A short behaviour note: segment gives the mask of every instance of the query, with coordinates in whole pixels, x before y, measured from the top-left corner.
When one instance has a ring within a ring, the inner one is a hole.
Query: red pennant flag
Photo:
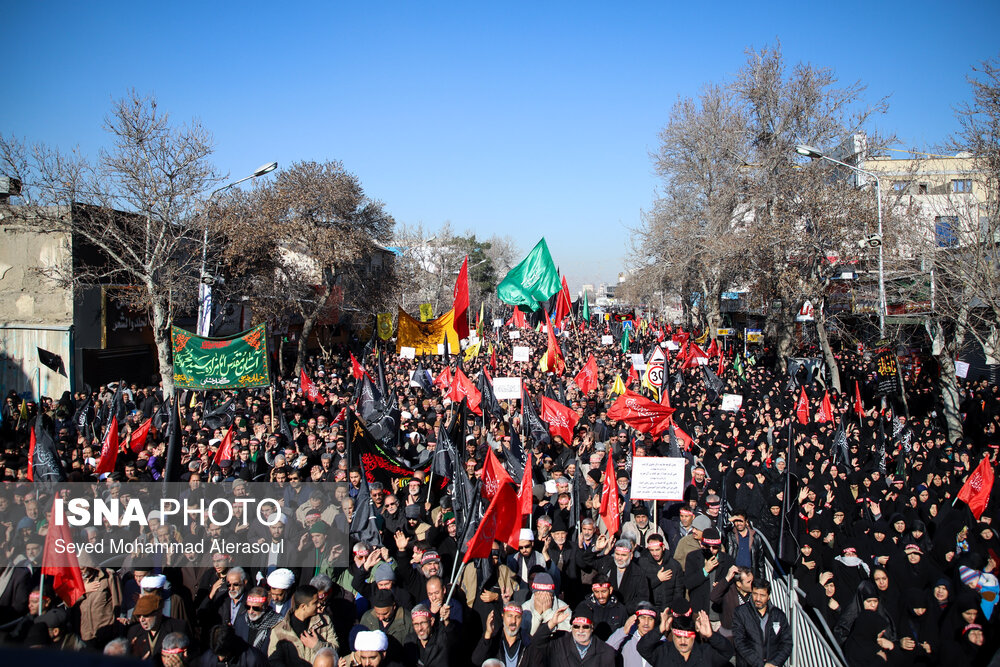
[[[598,386],[598,367],[595,357],[591,354],[587,362],[579,374],[577,374],[573,381],[579,386],[585,396]]]
[[[101,453],[96,468],[95,472],[98,476],[103,473],[110,473],[114,471],[119,450],[119,434],[118,429],[117,416],[113,416],[104,438],[101,449]]]
[[[233,436],[233,427],[231,426],[227,431],[221,442],[214,458],[214,463],[216,466],[220,466],[222,461],[227,460],[232,460]]]
[[[455,371],[448,396],[453,402],[456,405],[460,404],[463,398],[467,399],[468,408],[477,415],[482,416],[482,411],[480,407],[481,399],[481,394],[473,383],[460,368]]]
[[[553,372],[558,375],[562,375],[565,369],[565,365],[562,354],[555,337],[554,330],[554,326],[546,311],[547,333],[547,348],[541,364],[545,371]]]
[[[518,505],[521,516],[531,515],[533,506],[532,487],[533,489],[532,468],[532,452],[529,450],[526,454],[526,460],[520,488],[518,494]]]
[[[994,472],[988,458],[984,456],[980,463],[966,481],[958,494],[958,498],[967,504],[978,521],[987,507],[994,480]]]
[[[573,432],[580,417],[571,407],[564,405],[558,401],[554,401],[546,396],[542,396],[542,408],[538,415],[549,425],[549,433],[554,436],[559,435],[567,445],[573,442]]]
[[[28,460],[27,481],[33,481],[33,465],[36,443],[35,429],[33,426],[30,430],[29,443],[29,455]]]
[[[833,422],[834,418],[833,416],[832,407],[829,396],[828,391],[825,391],[824,396],[822,400],[820,409],[816,417],[816,422],[819,423]]]
[[[468,259],[467,255],[464,259],[455,284],[453,293],[454,297],[453,307],[454,313],[454,328],[460,339],[469,337],[468,315],[469,299],[468,268]]]
[[[565,276],[562,276],[562,287],[557,294],[556,309],[553,317],[553,321],[556,327],[563,328],[563,319],[570,314],[572,307],[572,303],[567,282]]]
[[[856,379],[855,386],[855,395],[854,410],[859,417],[864,417],[864,409],[861,397],[858,381]]]
[[[315,384],[306,374],[304,369],[301,369],[300,374],[300,389],[310,401],[317,403],[321,405],[325,405],[327,401],[325,397],[321,394]]]
[[[66,544],[74,542],[68,527],[64,522],[55,523],[55,500],[49,518],[48,530],[43,548],[41,572],[55,591],[68,607],[72,607],[78,599],[85,594],[85,588],[78,559],[73,551],[64,548],[56,550],[57,544]]]
[[[704,352],[710,357],[721,356],[721,352],[718,343],[717,339],[712,339],[709,348]]]
[[[496,350],[494,347],[491,351],[489,364],[495,371],[497,368],[497,363]]]
[[[634,367],[635,366],[630,365],[629,372],[628,376],[626,380],[626,386],[629,387],[635,382],[639,380],[638,374]]]
[[[628,389],[624,394],[619,397],[607,412],[608,419],[624,422],[633,428],[641,432],[657,435],[665,431],[669,424],[670,417],[674,413],[673,409],[650,400]]]
[[[513,480],[506,471],[493,451],[491,446],[487,452],[482,471],[481,496],[490,502],[499,491],[502,485],[513,484]]]
[[[716,374],[721,378],[724,373],[724,356],[720,354],[719,356],[719,360]]]
[[[675,423],[671,416],[671,423],[673,426],[675,437],[682,442],[682,448],[686,451],[690,451],[692,446],[694,443],[693,439]]]
[[[547,397],[543,396],[541,400],[541,408],[540,415],[541,419],[549,424],[549,431],[552,436],[560,436],[569,445],[573,440],[573,431],[579,419],[578,415],[573,409]]]
[[[607,456],[607,464],[604,477],[599,513],[611,537],[618,532],[620,525],[621,511],[619,503],[619,497],[615,471],[613,464],[611,451]]]
[[[352,367],[352,375],[354,379],[359,380],[363,378],[367,373],[365,369],[355,357],[351,352],[350,356]]]
[[[509,543],[511,535],[520,528],[521,515],[518,511],[517,497],[511,484],[503,484],[493,498],[468,546],[463,558],[464,564],[475,558],[488,558],[491,554],[494,541]]]
[[[801,425],[808,425],[810,413],[809,411],[808,400],[803,386],[801,389],[801,394],[796,406],[796,416]]]
[[[129,449],[134,453],[136,453],[142,449],[145,445],[147,437],[152,425],[152,420],[150,417],[129,435]]]

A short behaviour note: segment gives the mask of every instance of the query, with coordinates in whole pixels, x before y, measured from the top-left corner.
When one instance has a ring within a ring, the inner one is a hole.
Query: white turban
[[[283,568],[279,568],[272,572],[267,578],[267,585],[271,588],[286,590],[291,588],[295,580],[295,576],[289,569]]]
[[[388,647],[387,635],[384,632],[376,630],[377,631],[361,631],[355,636],[354,647],[356,651],[386,651]]]
[[[534,542],[535,538],[533,531],[531,529],[523,528],[519,532],[519,541],[529,541]]]
[[[158,589],[163,588],[166,582],[166,577],[161,574],[159,575],[151,575],[143,577],[140,582],[140,587],[143,589]]]

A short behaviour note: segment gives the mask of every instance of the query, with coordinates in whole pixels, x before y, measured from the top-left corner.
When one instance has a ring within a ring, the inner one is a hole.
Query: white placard
[[[633,368],[637,371],[643,371],[646,367],[644,355],[640,353],[636,353],[631,355],[631,359]]]
[[[468,339],[468,344],[470,345],[474,345],[478,343],[480,339],[477,335],[470,334],[469,338]]]
[[[522,398],[521,377],[497,377],[493,379],[493,388],[495,396],[499,400],[516,400]]]
[[[444,344],[437,344],[437,354],[443,356],[444,354],[444,349],[445,351]]]
[[[503,320],[500,318],[494,318],[492,323],[494,329],[499,329],[503,324]]]
[[[631,498],[643,500],[683,500],[684,488],[684,475],[686,459],[675,457],[634,457],[633,462],[631,489]]]
[[[513,346],[513,361],[518,362],[528,362],[530,359],[531,348],[526,346]]]
[[[673,341],[671,340],[667,340],[665,344],[668,350],[675,351],[679,350],[679,345]]]
[[[960,378],[965,378],[967,377],[970,366],[969,362],[957,361],[956,359],[955,366],[956,376]]]
[[[610,335],[602,335],[601,340],[601,344],[604,345],[612,345],[614,341],[613,342],[613,337]]]
[[[520,331],[514,330],[510,331],[509,332],[509,338],[512,339],[519,339],[520,337]]]
[[[732,412],[738,412],[742,406],[743,396],[734,394],[724,394],[720,410]]]
[[[411,359],[415,359],[415,348],[413,347],[401,346],[399,354],[400,358]]]

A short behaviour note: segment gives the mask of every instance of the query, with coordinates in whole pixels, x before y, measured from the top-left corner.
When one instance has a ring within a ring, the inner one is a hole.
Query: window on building
[[[936,242],[938,247],[953,247],[958,245],[958,216],[937,216],[935,219],[935,234]]]
[[[957,193],[972,193],[972,179],[956,179],[951,181],[952,187],[952,192]]]
[[[893,189],[897,192],[903,192],[907,191],[911,183],[910,181],[893,181]]]
[[[918,194],[925,195],[928,193],[928,184],[926,183],[920,183],[918,186]]]

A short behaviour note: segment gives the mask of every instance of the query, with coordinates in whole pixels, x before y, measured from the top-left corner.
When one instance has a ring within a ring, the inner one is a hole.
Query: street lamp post
[[[197,335],[207,338],[210,334],[212,306],[211,298],[213,279],[207,275],[207,257],[208,223],[206,218],[203,236],[202,260],[201,265],[199,291],[199,307],[197,325]],[[205,203],[206,207],[216,195],[241,183],[268,173],[275,170],[278,166],[278,162],[269,162],[259,167],[251,174],[216,189],[211,192]]]
[[[848,164],[825,155],[813,147],[806,145],[797,145],[796,152],[811,159],[821,159],[873,178],[876,186],[877,212],[878,227],[877,231],[878,237],[878,280],[879,302],[878,308],[880,339],[885,339],[885,315],[887,311],[884,279],[883,250],[882,238],[883,234],[880,179],[876,173]]]

